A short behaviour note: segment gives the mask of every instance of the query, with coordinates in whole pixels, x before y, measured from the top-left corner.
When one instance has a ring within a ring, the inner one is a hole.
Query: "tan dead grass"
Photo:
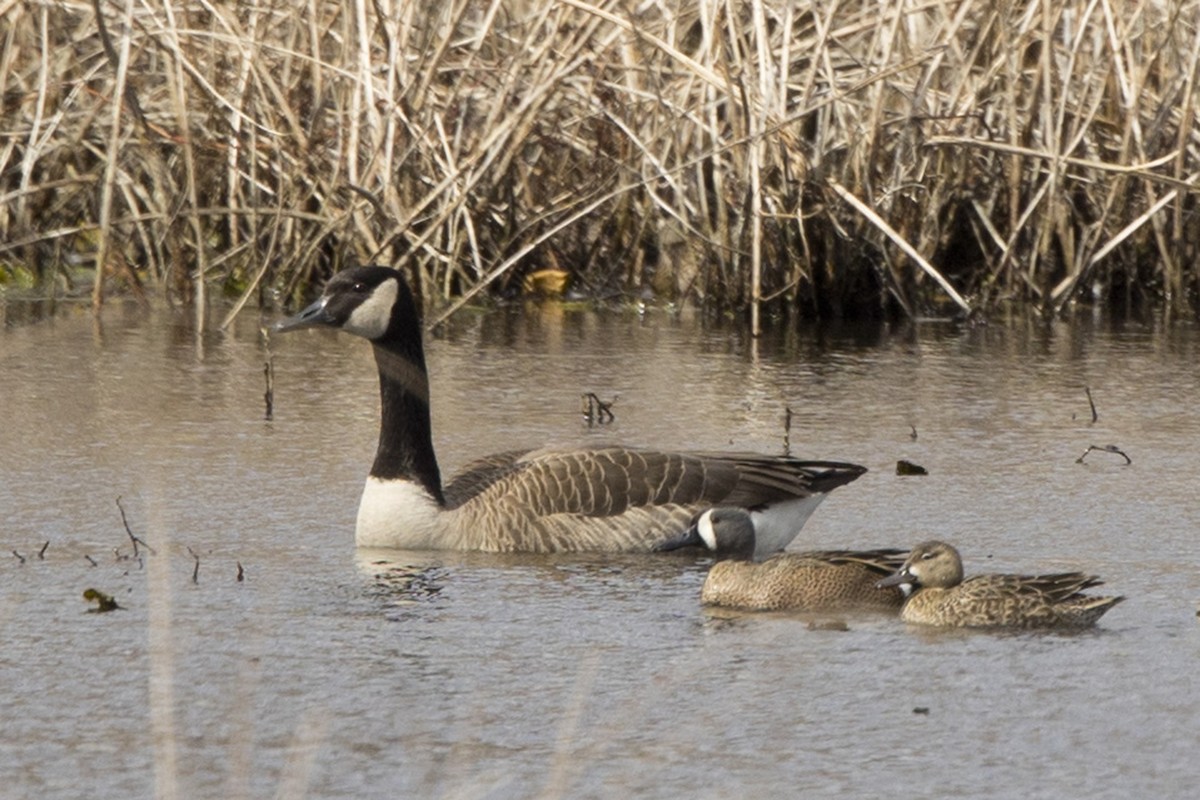
[[[447,3],[279,1],[0,2],[0,269],[19,263],[50,279],[71,261],[99,259],[94,301],[114,282],[142,281],[176,299],[201,301],[208,285],[240,297],[238,308],[272,286],[289,296],[348,262],[407,264],[426,297],[469,297],[481,290],[519,289],[521,275],[547,266],[569,271],[577,287],[599,295],[653,288],[661,297],[696,296],[754,309],[771,299],[803,315],[986,310],[1011,299],[1056,311],[1079,299],[1125,302],[1163,299],[1172,310],[1191,305],[1197,290],[1197,69],[1200,62],[1200,0],[1087,0],[854,2],[767,0],[451,0]]]

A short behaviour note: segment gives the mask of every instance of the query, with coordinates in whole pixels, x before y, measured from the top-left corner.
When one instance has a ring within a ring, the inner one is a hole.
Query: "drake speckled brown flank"
[[[918,544],[897,572],[880,583],[886,587],[910,584],[914,591],[901,609],[901,618],[907,622],[944,627],[996,627],[1030,629],[1043,628],[1081,628],[1091,626],[1111,608],[1124,599],[1120,596],[1100,596],[1083,594],[1084,590],[1103,584],[1097,576],[1076,572],[1039,575],[986,574],[964,579],[960,553],[952,546],[939,540]]]
[[[359,546],[520,552],[652,552],[678,537],[697,511],[719,504],[740,505],[757,509],[756,530],[761,548],[780,551],[797,533],[828,491],[857,479],[866,469],[854,464],[742,453],[671,452],[613,446],[583,448],[514,450],[477,459],[444,486],[432,443],[429,384],[418,314],[410,287],[398,271],[383,267],[358,267],[338,273],[327,285],[320,299],[293,317],[275,325],[280,332],[311,327],[335,328],[368,339],[373,345],[380,383],[381,411],[379,443],[359,508],[356,535]]]
[[[753,547],[754,528],[750,515],[741,508],[718,508],[702,512],[695,525],[711,524],[712,540],[709,545],[722,559],[711,567],[701,592],[703,604],[748,610],[796,610],[815,611],[864,610],[897,611],[905,600],[900,588],[877,588],[877,583],[902,565],[907,552],[899,549],[851,550],[829,550],[776,554],[759,563],[749,560]]]

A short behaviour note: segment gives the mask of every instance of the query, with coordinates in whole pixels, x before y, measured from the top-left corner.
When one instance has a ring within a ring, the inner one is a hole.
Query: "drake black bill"
[[[684,548],[695,547],[704,548],[705,544],[698,531],[698,527],[693,523],[686,531],[676,538],[661,543],[655,546],[654,550],[657,552],[666,552]]]

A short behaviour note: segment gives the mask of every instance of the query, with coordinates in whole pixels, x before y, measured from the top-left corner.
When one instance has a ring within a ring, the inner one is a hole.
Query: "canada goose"
[[[952,627],[1075,628],[1090,626],[1124,597],[1085,595],[1082,590],[1103,584],[1098,577],[1077,572],[1030,576],[1010,574],[986,574],[964,579],[960,554],[952,545],[938,541],[929,541],[916,546],[897,572],[879,583],[881,587],[901,586],[910,594],[901,611],[901,618],[907,622]]]
[[[431,438],[430,395],[418,315],[410,289],[399,271],[383,267],[359,267],[340,272],[329,281],[319,299],[295,316],[275,324],[279,332],[319,326],[337,328],[372,342],[380,379],[381,427],[377,452],[360,503],[355,532],[359,547],[549,552],[566,551],[648,552],[679,535],[699,509],[721,503],[750,508],[761,553],[774,552],[789,544],[826,493],[861,476],[867,469],[852,464],[747,454],[674,453],[618,447],[519,450],[492,455],[469,464],[443,488]]]
[[[907,551],[898,549],[840,550],[777,553],[760,562],[750,561],[755,552],[755,532],[750,515],[742,508],[721,507],[702,511],[689,531],[680,540],[665,545],[664,549],[680,545],[694,545],[697,539],[721,559],[711,567],[702,589],[701,600],[704,604],[751,610],[791,610],[824,611],[860,609],[898,611],[904,601],[904,593],[898,588],[878,589],[876,583],[902,566]]]

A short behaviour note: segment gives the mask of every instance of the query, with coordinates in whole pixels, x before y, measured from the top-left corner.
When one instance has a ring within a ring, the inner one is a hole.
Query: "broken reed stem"
[[[615,416],[611,409],[617,398],[608,402],[602,401],[593,391],[582,394],[582,413],[589,428],[596,424],[604,425],[615,420]]]
[[[189,545],[187,548],[188,553],[194,558],[194,568],[192,574],[192,583],[198,585],[198,578],[200,566],[200,557]]]
[[[139,545],[144,546],[152,555],[156,552],[148,544],[133,533],[128,523],[126,514],[121,501],[121,496],[116,497],[116,503],[120,512],[123,525],[127,534],[133,545],[133,558],[139,558]]]
[[[269,355],[264,364],[264,375],[266,383],[266,388],[264,393],[265,411],[265,420],[269,421],[273,420],[273,362]]]
[[[834,180],[830,180],[829,185],[835,193],[853,207],[910,257],[920,268],[937,282],[949,298],[965,313],[969,314],[972,310],[970,305],[934,267],[894,229],[867,205]]]
[[[96,252],[95,271],[92,299],[93,308],[98,311],[103,304],[103,279],[113,239],[112,214],[113,210],[113,196],[120,159],[121,142],[125,133],[122,124],[122,113],[132,36],[133,0],[125,0],[123,21],[124,34],[120,38],[120,49],[116,50],[108,37],[101,8],[100,0],[93,0],[99,34],[105,45],[104,49],[115,72],[114,88],[110,98],[111,108],[111,117],[101,190],[99,217],[99,239]]]

